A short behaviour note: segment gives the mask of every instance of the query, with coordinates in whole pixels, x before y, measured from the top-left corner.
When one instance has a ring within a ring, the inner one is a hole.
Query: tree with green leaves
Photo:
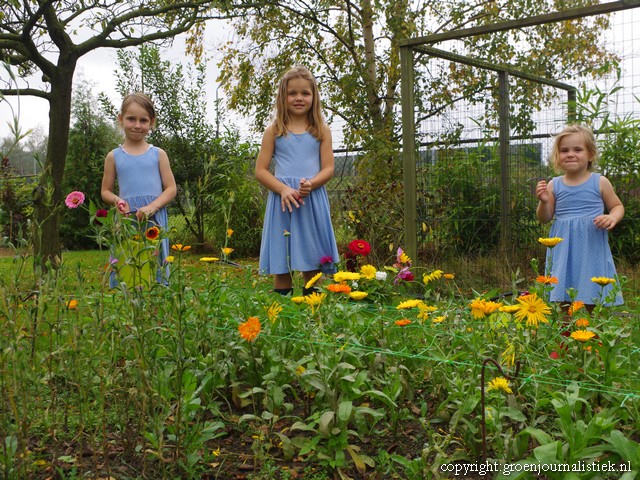
[[[220,79],[229,94],[230,106],[245,112],[254,112],[258,129],[264,128],[274,96],[275,80],[293,64],[304,64],[317,75],[325,107],[332,119],[341,121],[346,146],[363,148],[366,154],[358,170],[367,182],[396,179],[400,171],[399,148],[399,88],[401,77],[398,41],[402,39],[499,22],[598,3],[597,0],[544,0],[533,2],[526,0],[493,0],[477,2],[438,0],[419,2],[408,0],[348,0],[308,2],[303,0],[276,0],[254,7],[250,13],[234,20],[236,39],[225,46]],[[579,76],[606,74],[616,67],[616,57],[606,51],[604,33],[608,25],[608,18],[601,16],[533,28],[467,38],[455,47],[461,53],[522,69],[531,73],[555,79],[567,79]],[[427,55],[416,59],[416,83],[421,94],[415,99],[418,110],[425,119],[463,99],[480,101],[490,84],[486,74],[460,65],[448,71],[430,70]],[[526,126],[525,117],[545,100],[545,92],[523,84],[512,90],[513,102],[526,106],[515,117],[516,125]]]
[[[225,15],[214,13],[214,9],[225,3],[211,0],[133,0],[125,2],[118,0],[103,0],[87,2],[83,0],[10,0],[4,2],[0,14],[0,58],[16,68],[19,76],[27,80],[37,73],[41,75],[44,84],[41,88],[12,85],[5,76],[0,77],[3,84],[0,93],[5,96],[30,95],[42,98],[49,103],[49,143],[43,171],[34,192],[35,222],[34,248],[37,258],[43,263],[60,258],[59,230],[61,206],[64,195],[62,182],[68,146],[74,73],[79,59],[90,52],[103,47],[122,48],[163,41],[190,30],[201,31],[203,20],[216,17],[221,18]]]

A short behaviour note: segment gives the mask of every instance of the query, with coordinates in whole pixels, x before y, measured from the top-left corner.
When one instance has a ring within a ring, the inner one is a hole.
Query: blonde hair
[[[577,134],[581,135],[584,141],[587,152],[589,156],[588,171],[592,171],[597,160],[598,154],[595,137],[593,131],[588,127],[577,124],[572,124],[565,127],[561,132],[556,135],[551,154],[551,163],[555,172],[560,173],[564,172],[560,165],[560,157],[559,146],[563,138],[573,134]]]
[[[156,112],[152,100],[145,94],[140,92],[136,92],[128,95],[124,97],[121,107],[120,112],[120,116],[124,115],[127,108],[133,103],[140,105],[149,115],[151,121],[154,122],[156,118]]]
[[[317,140],[322,141],[324,136],[325,119],[322,113],[322,107],[316,79],[307,68],[300,66],[296,66],[285,73],[280,80],[277,93],[274,109],[274,118],[272,123],[275,135],[280,136],[286,135],[289,131],[289,113],[287,107],[287,93],[288,82],[293,79],[302,78],[310,83],[313,97],[307,120],[309,124],[308,130]]]

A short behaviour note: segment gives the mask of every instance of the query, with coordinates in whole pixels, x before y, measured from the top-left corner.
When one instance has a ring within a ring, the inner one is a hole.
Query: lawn
[[[239,266],[204,260],[189,251],[174,251],[169,286],[108,289],[106,273],[109,259],[107,252],[66,252],[63,265],[34,286],[31,256],[12,254],[0,258],[1,309],[0,314],[0,439],[0,476],[9,479],[35,478],[204,479],[460,478],[468,467],[477,469],[466,478],[480,478],[479,467],[503,463],[493,477],[534,478],[524,470],[543,470],[546,478],[633,478],[640,469],[640,408],[638,294],[622,287],[628,306],[610,309],[600,305],[591,313],[576,303],[569,316],[544,301],[548,285],[532,271],[515,292],[504,292],[487,285],[461,289],[456,273],[410,266],[412,277],[396,278],[410,260],[399,255],[386,265],[367,266],[367,257],[359,257],[356,271],[323,278],[318,293],[301,298],[299,279],[293,298],[272,294],[270,279],[258,275],[255,260],[233,259]],[[552,470],[552,465],[573,465],[573,476]],[[613,464],[615,474],[593,474]]]

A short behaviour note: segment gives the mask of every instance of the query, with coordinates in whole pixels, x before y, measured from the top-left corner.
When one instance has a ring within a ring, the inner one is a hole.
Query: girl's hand
[[[536,195],[539,201],[543,203],[547,203],[549,201],[550,197],[548,189],[548,185],[546,181],[542,180],[537,183],[536,190]]]
[[[306,197],[311,193],[312,189],[312,182],[305,178],[301,178],[300,183],[299,192],[301,197]]]
[[[124,215],[125,214],[130,211],[129,210],[129,203],[121,199],[116,202],[116,206],[119,212],[120,213]]]
[[[290,213],[293,211],[293,207],[298,208],[305,203],[304,202],[299,191],[286,186],[280,193],[281,197],[281,208],[284,213],[287,209]]]
[[[143,221],[148,219],[157,213],[158,209],[151,205],[147,205],[138,209],[135,215],[139,221]]]
[[[594,219],[594,224],[596,228],[606,230],[608,231],[612,229],[616,226],[617,222],[616,218],[608,214],[604,214],[599,216]]]

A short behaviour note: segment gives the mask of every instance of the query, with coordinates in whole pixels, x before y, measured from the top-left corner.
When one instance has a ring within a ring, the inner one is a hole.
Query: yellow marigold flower
[[[551,248],[555,247],[556,245],[564,240],[565,239],[557,237],[554,237],[550,238],[539,238],[538,241],[545,246]]]
[[[541,275],[536,278],[536,282],[541,283],[547,285],[552,284],[556,284],[558,283],[558,279],[554,276],[549,276]]]
[[[313,292],[311,294],[304,296],[304,302],[308,304],[311,308],[313,313],[318,306],[322,303],[326,296],[326,293]]]
[[[575,323],[576,327],[579,328],[583,329],[589,326],[590,324],[589,320],[586,318],[578,318]]]
[[[306,283],[305,286],[306,289],[310,289],[321,277],[322,276],[322,272],[319,272]]]
[[[442,276],[444,272],[441,270],[436,270],[428,274],[424,274],[423,277],[423,282],[425,285],[429,283],[442,277]]]
[[[283,308],[280,304],[274,301],[269,307],[265,307],[266,313],[268,318],[272,324],[276,321]]]
[[[568,310],[568,315],[572,316],[579,310],[583,308],[585,304],[581,301],[573,301],[571,305]]]
[[[499,311],[505,313],[509,314],[513,314],[520,310],[520,305],[504,305],[499,308]]]
[[[210,263],[214,262],[219,261],[219,258],[215,257],[202,257],[201,259],[200,257],[200,261],[208,263]]]
[[[185,252],[190,250],[191,248],[191,246],[179,244],[173,244],[172,246],[171,244],[171,249],[175,251]]]
[[[326,289],[334,293],[342,293],[347,294],[351,292],[351,287],[345,284],[340,283],[336,283],[334,284],[330,284]]]
[[[222,251],[225,256],[226,256],[230,255],[234,250],[233,248],[229,247],[225,247],[221,249],[223,250]]]
[[[305,302],[305,296],[295,296],[290,298],[291,301],[296,304],[300,304]]]
[[[363,291],[353,291],[348,294],[350,298],[356,301],[358,301],[362,300],[368,296],[368,293]]]
[[[489,382],[488,390],[500,390],[508,394],[512,394],[513,393],[506,378],[502,377],[496,377]]]
[[[575,340],[579,341],[584,342],[591,340],[595,335],[595,333],[587,330],[577,330],[573,332],[572,332],[570,336]]]
[[[501,303],[490,301],[480,298],[476,298],[470,303],[472,317],[479,319],[491,314],[500,308],[502,305]]]
[[[418,307],[421,305],[425,305],[423,301],[418,299],[412,299],[404,301],[397,305],[396,309],[400,310],[403,309],[408,309]]]
[[[261,324],[258,317],[250,317],[247,321],[243,323],[238,326],[238,330],[242,338],[247,341],[252,342],[257,337],[261,330]]]
[[[547,315],[551,314],[551,308],[541,299],[534,292],[533,294],[525,295],[516,298],[520,305],[520,310],[514,314],[516,318],[521,321],[526,319],[526,324],[528,327],[537,328],[539,323],[539,322],[548,323]]]
[[[365,265],[360,268],[360,272],[361,278],[363,278],[369,280],[375,279],[377,270],[374,266],[373,266],[369,264]]]
[[[441,316],[434,317],[432,320],[432,323],[437,324],[442,322],[447,318],[445,315],[441,315]]]
[[[402,318],[404,319],[396,320],[394,323],[399,326],[404,326],[408,325],[412,323],[412,321],[406,318]]]
[[[591,280],[592,282],[604,287],[604,286],[615,283],[615,279],[611,278],[603,277],[592,277]]]
[[[353,272],[339,271],[341,272],[334,273],[333,278],[335,282],[339,283],[347,281],[355,281],[359,280],[361,276],[359,273]]]
[[[165,262],[168,263],[173,263],[175,259],[176,258],[172,255],[165,257]]]
[[[301,376],[306,370],[306,369],[304,366],[300,365],[296,368],[295,373],[297,376]]]
[[[404,264],[409,263],[411,263],[411,259],[410,258],[407,254],[403,252],[398,258],[399,262]]]
[[[77,309],[78,305],[78,301],[74,299],[70,300],[69,300],[66,305],[68,309],[72,310]]]
[[[447,273],[443,274],[443,277],[448,280],[453,280],[455,278],[455,274],[451,273]]]
[[[234,230],[230,228],[228,229],[227,230],[227,237],[231,237],[233,235],[234,231]]]

